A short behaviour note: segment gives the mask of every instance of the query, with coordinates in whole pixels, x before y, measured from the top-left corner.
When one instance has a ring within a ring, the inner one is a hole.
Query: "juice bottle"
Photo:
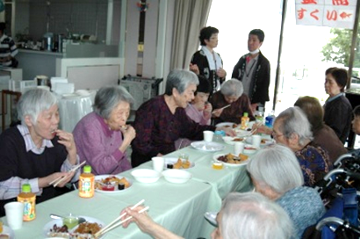
[[[85,165],[82,173],[79,178],[79,196],[85,198],[90,198],[94,196],[95,184],[95,177],[91,172],[91,166],[89,165]]]
[[[241,117],[241,129],[245,130],[247,128],[249,121],[248,112],[244,112],[243,117]]]
[[[30,184],[23,184],[22,187],[22,192],[17,196],[17,200],[18,202],[22,202],[24,205],[23,217],[23,221],[30,221],[35,219],[36,217],[36,213],[35,206],[36,196],[35,194],[31,192],[31,188]]]

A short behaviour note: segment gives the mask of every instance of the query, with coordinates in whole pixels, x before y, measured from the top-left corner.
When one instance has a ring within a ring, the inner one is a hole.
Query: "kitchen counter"
[[[64,53],[58,52],[42,51],[38,50],[34,50],[22,48],[20,48],[18,49],[19,53],[25,53],[34,54],[47,55],[63,57],[64,55]]]

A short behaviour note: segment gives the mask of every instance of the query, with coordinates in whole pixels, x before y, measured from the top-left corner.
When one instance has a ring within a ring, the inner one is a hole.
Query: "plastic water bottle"
[[[216,131],[214,132],[213,141],[216,142],[224,142],[222,137],[225,136],[225,132],[221,130],[222,131]]]
[[[268,128],[272,128],[274,123],[275,117],[273,109],[270,114],[265,118],[265,126],[270,127]]]

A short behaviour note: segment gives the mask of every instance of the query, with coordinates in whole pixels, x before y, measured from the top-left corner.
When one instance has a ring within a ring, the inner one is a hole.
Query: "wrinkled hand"
[[[57,136],[59,137],[58,143],[64,145],[67,151],[70,156],[75,156],[76,158],[76,146],[74,141],[73,134],[68,132],[63,131],[58,129],[58,130],[55,131]]]
[[[225,78],[226,74],[226,72],[223,68],[219,68],[219,70],[217,70],[216,75],[217,73],[218,77],[223,78]]]
[[[190,70],[191,72],[192,70],[195,74],[199,75],[200,73],[200,71],[197,65],[198,64],[192,64],[191,62],[189,66]]]
[[[222,108],[218,109],[215,109],[212,113],[213,117],[220,117],[220,116],[222,113],[224,109]]]
[[[58,184],[57,187],[64,187],[73,177],[75,173],[76,172],[56,172],[52,174],[51,174],[46,177],[41,178],[37,179],[39,180],[38,183],[40,188],[44,188],[49,186],[49,183],[56,179],[60,177],[64,177],[64,180],[60,181],[62,182]]]
[[[228,127],[225,127],[221,130],[224,130],[227,136],[235,137],[236,136],[236,132],[232,129]]]
[[[259,133],[270,135],[272,132],[272,130],[268,127],[260,123],[255,123],[252,127],[253,131],[255,128],[255,133],[253,134],[261,134]]]
[[[207,102],[206,104],[205,102],[205,107],[203,112],[205,119],[210,119],[212,114],[212,107],[211,103]]]
[[[120,129],[124,137],[124,142],[125,140],[128,141],[130,143],[136,136],[136,132],[134,128],[130,125],[126,125],[126,127]]]
[[[155,224],[155,223],[146,212],[140,213],[138,213],[140,210],[144,208],[143,206],[139,206],[132,210],[129,208],[124,208],[120,214],[126,213],[128,214],[124,216],[122,220],[126,219],[126,218],[130,216],[134,217],[124,223],[121,225],[125,228],[129,227],[128,226],[131,222],[135,222],[138,226],[141,231],[145,232],[145,233],[149,231],[150,227]]]

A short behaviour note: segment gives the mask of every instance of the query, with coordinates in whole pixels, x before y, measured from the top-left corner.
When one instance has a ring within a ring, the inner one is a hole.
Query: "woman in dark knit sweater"
[[[48,184],[58,177],[66,177],[57,187],[63,187],[72,179],[76,181],[79,175],[79,171],[75,174],[66,172],[79,162],[75,145],[72,134],[58,129],[59,119],[57,100],[56,96],[48,91],[41,89],[32,89],[24,93],[20,99],[17,106],[18,116],[22,124],[8,129],[0,135],[0,160],[1,164],[0,171],[0,216],[4,216],[4,211],[3,207],[5,203],[15,200],[17,195],[20,193],[22,184],[29,183],[33,192],[37,195],[37,202],[41,202],[51,198],[57,195],[57,188]]]

